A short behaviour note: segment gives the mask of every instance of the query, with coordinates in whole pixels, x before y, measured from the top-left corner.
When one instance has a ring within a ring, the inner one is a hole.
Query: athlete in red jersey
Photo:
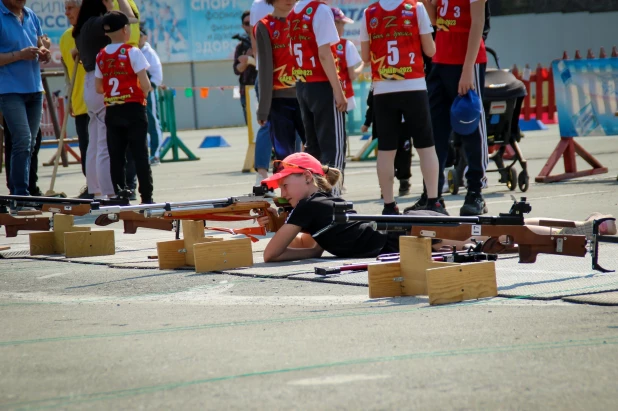
[[[287,18],[290,23],[292,51],[297,61],[295,72],[297,80],[297,97],[301,110],[306,139],[306,151],[323,163],[343,171],[345,163],[345,117],[343,113],[347,110],[347,101],[338,76],[334,53],[332,47],[338,43],[339,39],[330,7],[319,1],[300,0]],[[339,187],[335,187],[333,194],[339,195]]]
[[[336,56],[339,75],[345,95],[348,101],[347,111],[350,112],[356,108],[356,104],[354,96],[353,81],[356,80],[363,69],[364,65],[356,47],[352,42],[343,37],[346,24],[351,24],[355,22],[351,19],[346,17],[342,10],[337,8],[331,8],[333,13],[337,30],[340,40],[334,47]]]
[[[439,191],[444,185],[444,169],[448,156],[451,132],[450,119],[450,108],[457,95],[463,95],[472,89],[480,96],[483,90],[487,57],[482,37],[485,24],[485,0],[424,0],[432,22],[439,28],[436,34],[436,53],[433,59],[432,68],[427,80],[430,102],[433,129],[440,166]],[[466,176],[468,191],[465,202],[460,211],[461,215],[467,216],[484,214],[488,211],[481,192],[486,185],[486,170],[488,162],[488,154],[486,124],[482,109],[479,128],[471,134],[460,138],[464,154],[468,165]],[[419,205],[427,201],[425,196],[419,200]]]
[[[261,20],[255,25],[254,31],[260,64],[259,76],[260,92],[257,113],[258,123],[262,126],[269,122],[269,132],[276,159],[282,160],[296,151],[296,138],[297,132],[303,142],[305,141],[305,133],[299,104],[296,95],[296,79],[293,73],[296,67],[296,59],[292,54],[290,48],[290,32],[287,17],[296,2],[292,0],[266,0],[274,9],[272,13]]]
[[[427,185],[430,201],[426,203],[424,209],[446,214],[444,207],[438,200],[438,161],[433,140],[424,72],[422,52],[431,57],[435,52],[430,21],[424,6],[415,0],[382,0],[372,4],[365,10],[361,28],[361,51],[364,62],[371,64],[373,84],[374,113],[378,137],[378,154],[377,165],[378,177],[384,201],[383,214],[400,214],[393,194],[394,172],[394,161],[398,145],[402,115],[410,129],[413,141],[419,155],[421,170]]]
[[[111,48],[109,53],[105,48],[98,54],[96,59],[97,67],[102,75],[102,83],[104,98],[104,102],[106,106],[129,103],[136,103],[146,106],[145,94],[140,85],[140,81],[132,66],[131,54],[136,55],[133,51],[133,47],[127,44],[122,44],[118,47]]]
[[[148,127],[145,96],[152,89],[147,75],[148,63],[139,48],[133,47],[126,44],[130,37],[130,29],[128,17],[121,12],[113,11],[105,15],[102,22],[103,28],[112,43],[99,52],[96,59],[95,78],[95,86],[98,93],[103,94],[106,107],[105,123],[107,130],[107,144],[109,153],[111,178],[117,195],[133,194],[127,190],[125,169],[127,146],[134,158],[142,203],[152,203],[153,185],[147,145],[147,131]]]

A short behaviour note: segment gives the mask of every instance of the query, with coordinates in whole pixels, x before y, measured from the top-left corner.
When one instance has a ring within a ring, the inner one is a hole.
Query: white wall
[[[588,48],[592,48],[597,57],[602,45],[609,56],[612,46],[618,45],[618,12],[608,12],[604,13],[567,13],[533,14],[491,17],[491,31],[488,38],[487,45],[495,49],[500,57],[500,61],[503,68],[509,68],[516,64],[520,68],[527,64],[535,68],[538,62],[547,67],[553,59],[561,58],[564,50],[572,58],[577,48],[585,59]]]

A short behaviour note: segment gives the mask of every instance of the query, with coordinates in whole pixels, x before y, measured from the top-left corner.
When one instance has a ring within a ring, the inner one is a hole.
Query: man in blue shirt
[[[28,195],[30,156],[41,121],[43,98],[39,62],[48,63],[51,58],[51,52],[43,45],[43,35],[39,19],[25,4],[26,0],[0,0],[0,108],[11,134],[12,144],[10,179],[10,192],[16,195]]]

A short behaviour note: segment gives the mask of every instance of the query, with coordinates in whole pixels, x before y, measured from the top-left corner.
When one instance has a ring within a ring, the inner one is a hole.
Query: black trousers
[[[76,132],[78,137],[78,141],[80,152],[82,171],[85,177],[86,173],[86,155],[89,142],[89,134],[88,130],[89,120],[89,115],[87,114],[83,114],[75,116],[75,120]]]
[[[35,145],[31,153],[31,162],[29,172],[29,191],[31,195],[36,195],[43,194],[37,186],[38,178],[38,154],[41,146],[42,136],[41,128],[39,130],[35,141]],[[7,187],[10,193],[10,183],[9,185],[10,178],[12,143],[11,135],[5,119],[3,120],[4,135],[4,145],[5,143],[4,159]]]
[[[412,175],[411,171],[412,155],[412,145],[410,137],[407,133],[403,133],[400,137],[399,141],[399,145],[397,149],[394,161],[395,171],[395,177],[399,180],[410,179]],[[405,123],[402,123],[402,128],[405,129]]]
[[[149,159],[147,140],[147,133],[148,127],[146,107],[138,103],[127,103],[125,104],[108,106],[106,112],[107,141],[110,160],[111,179],[116,191],[126,188],[126,176],[125,169],[127,148],[131,151],[135,164],[139,185],[139,191],[143,202],[152,202],[153,182]]]
[[[298,133],[303,143],[305,142],[305,130],[303,125],[302,116],[297,98],[273,98],[268,119],[270,123],[269,131],[270,137],[275,153],[276,160],[282,160],[289,155],[296,152],[296,134]]]
[[[458,94],[458,88],[463,66],[433,63],[430,75],[427,80],[432,123],[436,150],[440,166],[438,191],[440,195],[444,184],[444,170],[449,152],[450,139],[452,130],[450,120],[450,110],[453,102]],[[480,192],[486,185],[486,172],[488,161],[488,154],[486,124],[484,111],[482,111],[479,127],[474,133],[464,136],[460,136],[463,150],[468,166],[466,176],[469,191]],[[475,64],[475,88],[480,97],[483,90],[486,64]]]
[[[318,159],[322,164],[338,168],[343,171],[345,163],[346,144],[345,115],[337,110],[335,103],[333,91],[329,82],[314,82],[310,83],[296,82],[297,97],[301,111],[302,119],[305,131],[306,144],[306,152]]]

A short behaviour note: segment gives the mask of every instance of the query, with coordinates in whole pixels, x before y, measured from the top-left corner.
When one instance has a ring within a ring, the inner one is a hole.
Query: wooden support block
[[[197,244],[194,245],[194,251],[196,272],[206,272],[243,267],[253,266],[253,255],[251,246],[251,242],[249,238],[238,239]]]
[[[111,255],[115,255],[115,239],[113,230],[101,230],[97,231],[69,231],[65,232],[64,246],[66,258],[100,256]]]
[[[65,252],[64,242],[65,240],[64,234],[67,232],[90,231],[90,227],[74,227],[74,216],[57,213],[53,217],[53,226],[54,242],[53,240],[54,248],[52,254],[64,254]]]
[[[497,286],[495,266],[495,262],[483,262],[464,264],[457,264],[456,266],[428,269],[427,272],[427,286],[430,305],[437,305],[487,297],[493,297],[497,296]]]
[[[55,236],[53,232],[43,232],[39,233],[29,233],[30,251],[30,255],[33,256],[37,255],[54,254],[54,238]]]
[[[368,267],[369,298],[377,298],[402,296],[402,280],[399,262],[390,262],[388,263],[384,263],[370,264]]]
[[[166,241],[157,243],[157,249],[159,269],[177,269],[185,266],[186,252],[182,252],[185,245],[184,240],[180,240]]]
[[[427,287],[426,270],[430,268],[435,268],[453,266],[459,265],[454,263],[436,262],[432,261],[432,254],[431,239],[408,236],[402,236],[400,239],[400,268],[403,279],[402,288],[402,295],[409,296],[424,295],[428,294]]]

